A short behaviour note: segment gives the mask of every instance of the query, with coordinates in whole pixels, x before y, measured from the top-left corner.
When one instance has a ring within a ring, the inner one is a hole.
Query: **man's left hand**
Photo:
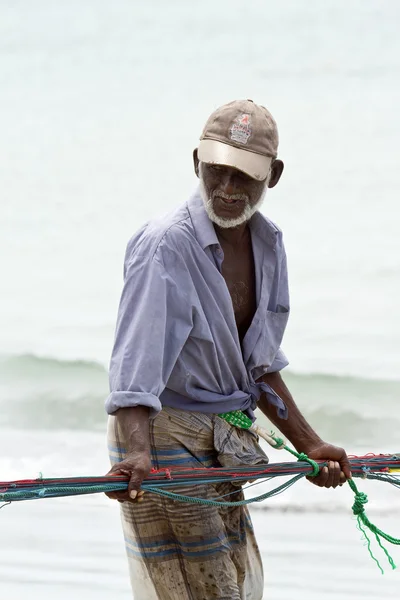
[[[335,488],[344,484],[351,476],[351,470],[349,460],[344,449],[324,442],[321,442],[307,449],[307,454],[309,458],[318,461],[327,461],[328,466],[322,468],[317,476],[308,478],[312,483],[320,487]]]

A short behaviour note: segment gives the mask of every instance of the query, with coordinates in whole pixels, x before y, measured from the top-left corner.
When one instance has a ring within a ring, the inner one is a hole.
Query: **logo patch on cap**
[[[241,144],[247,144],[248,140],[252,134],[252,130],[250,126],[250,114],[240,114],[235,120],[232,125],[230,129],[230,138],[231,140]]]

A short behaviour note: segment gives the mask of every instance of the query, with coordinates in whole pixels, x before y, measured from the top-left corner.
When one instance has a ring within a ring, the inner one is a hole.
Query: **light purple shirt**
[[[197,191],[189,201],[166,217],[151,221],[141,228],[128,243],[124,269],[124,284],[117,321],[115,341],[110,364],[110,394],[106,401],[106,411],[112,415],[118,408],[142,405],[150,407],[152,416],[157,415],[163,405],[185,410],[213,413],[218,413],[241,409],[254,419],[254,413],[261,391],[265,391],[269,401],[276,406],[280,418],[287,418],[287,407],[268,384],[254,382],[265,373],[281,370],[289,363],[280,348],[289,315],[289,297],[286,258],[281,232],[273,223],[258,212],[249,220],[255,267],[257,310],[241,346],[235,319],[231,297],[221,271],[224,256],[213,225],[207,215],[200,195]]]

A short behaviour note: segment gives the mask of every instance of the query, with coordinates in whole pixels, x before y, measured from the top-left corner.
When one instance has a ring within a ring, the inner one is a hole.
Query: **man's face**
[[[228,228],[237,226],[249,220],[262,203],[266,191],[268,186],[269,178],[261,182],[236,169],[231,167],[204,163],[200,163],[199,174],[201,189],[207,212],[211,220],[221,227]]]

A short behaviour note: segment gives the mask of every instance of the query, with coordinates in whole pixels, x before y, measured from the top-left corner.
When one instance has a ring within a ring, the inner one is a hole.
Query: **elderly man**
[[[110,395],[105,403],[109,417],[109,449],[113,473],[130,475],[128,492],[109,495],[121,501],[121,513],[133,591],[136,600],[260,600],[263,596],[263,569],[248,510],[242,506],[222,507],[180,503],[149,493],[144,496],[139,487],[151,468],[255,464],[268,461],[254,434],[228,423],[217,415],[239,409],[254,420],[257,406],[298,449],[313,458],[331,461],[313,482],[322,487],[336,487],[352,475],[345,451],[322,441],[302,416],[279,373],[288,363],[280,347],[289,315],[289,302],[286,257],[280,229],[258,212],[268,189],[276,186],[283,172],[283,162],[277,158],[278,138],[276,123],[267,109],[248,100],[230,102],[216,110],[207,121],[198,148],[194,152],[194,166],[200,189],[183,205],[167,216],[145,224],[129,242],[125,262],[125,277],[110,368]],[[237,501],[244,497],[240,486],[229,483],[173,489],[178,493],[211,499],[226,498]]]

